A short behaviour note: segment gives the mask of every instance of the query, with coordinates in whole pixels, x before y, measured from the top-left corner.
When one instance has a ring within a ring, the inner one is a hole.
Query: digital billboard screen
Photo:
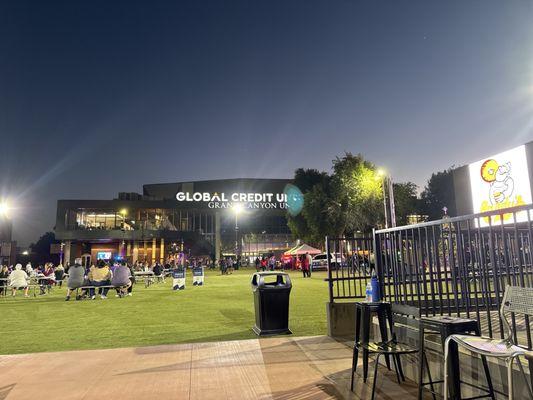
[[[473,213],[479,213],[503,209],[532,203],[527,155],[525,146],[523,145],[484,159],[469,165],[469,170],[473,207]],[[516,222],[527,222],[527,213],[517,213]],[[511,213],[503,215],[503,224],[514,222],[513,215]],[[489,218],[482,218],[479,223],[480,227],[489,226]],[[500,216],[493,216],[491,224],[501,224]]]

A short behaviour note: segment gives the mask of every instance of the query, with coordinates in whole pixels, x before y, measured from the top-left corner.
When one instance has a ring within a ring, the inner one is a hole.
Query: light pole
[[[383,201],[385,221],[385,228],[388,228],[389,222],[388,216],[390,215],[390,219],[391,227],[396,227],[395,201],[394,200],[394,190],[393,186],[392,177],[386,173],[386,171],[382,169],[378,169],[377,173],[378,177],[382,177]],[[389,194],[389,207],[387,207],[387,189]]]
[[[233,205],[232,209],[235,215],[235,252],[237,260],[239,256],[239,238],[238,231],[239,233],[238,219],[239,215],[243,212],[243,205],[239,203],[237,203]]]
[[[122,248],[121,256],[124,261],[126,257],[125,231],[126,229],[126,222],[125,224],[127,213],[127,209],[123,209],[119,212],[122,216],[122,231],[123,235]]]

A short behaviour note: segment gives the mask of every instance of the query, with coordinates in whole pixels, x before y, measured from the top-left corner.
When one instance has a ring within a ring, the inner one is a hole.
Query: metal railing
[[[370,235],[356,238],[330,238],[326,237],[326,254],[330,254],[328,261],[328,276],[327,280],[329,289],[330,302],[352,299],[360,299],[365,297],[365,288],[371,277],[372,270],[375,269],[373,251],[373,239]]]
[[[533,287],[532,231],[533,206],[529,205],[478,214],[444,219],[430,222],[375,231],[374,236],[378,275],[385,300],[419,307],[422,315],[454,315],[477,319],[484,334],[494,337],[503,337],[504,330],[498,314],[506,284],[527,287]],[[517,340],[528,347],[532,346],[530,320],[526,317],[512,315],[512,323],[523,332]]]

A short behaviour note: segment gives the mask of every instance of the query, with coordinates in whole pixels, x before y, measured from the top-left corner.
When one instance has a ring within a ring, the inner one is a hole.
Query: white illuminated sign
[[[509,208],[532,203],[530,180],[525,146],[520,146],[515,148],[470,164],[469,169],[473,208],[474,213],[478,213]],[[527,215],[524,211],[516,215],[517,222],[527,222]],[[512,214],[503,214],[503,223],[514,223]],[[484,218],[480,220],[480,227],[489,226],[489,218]],[[491,224],[501,224],[500,216],[493,216]]]
[[[236,192],[228,194],[224,193],[194,192],[179,192],[175,195],[178,202],[205,202],[209,208],[232,208],[235,203],[242,204],[245,208],[256,209],[287,209],[287,195],[283,193],[242,193]]]

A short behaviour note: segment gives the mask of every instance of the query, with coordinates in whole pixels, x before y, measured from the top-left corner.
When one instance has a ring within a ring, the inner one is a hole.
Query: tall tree
[[[306,204],[311,203],[316,204],[323,193],[327,193],[329,182],[329,176],[326,172],[321,172],[315,169],[308,169],[298,168],[295,172],[293,184],[298,187],[304,196],[304,205],[301,212],[296,215],[288,214],[288,225],[294,237],[299,238],[310,243],[319,244],[323,239],[316,241],[319,236],[315,234],[318,228],[310,226],[308,221],[312,220],[316,222],[314,217],[312,217],[308,206],[306,212]],[[314,195],[310,194],[316,186],[319,188]]]
[[[336,218],[344,222],[340,234],[353,234],[358,231],[367,232],[383,220],[383,182],[377,174],[375,165],[364,159],[362,155],[354,155],[347,153],[341,158],[337,157],[333,162],[332,190],[333,198],[337,207],[337,214]]]
[[[443,215],[443,208],[446,207],[448,215],[455,216],[456,212],[452,168],[432,174],[426,185],[424,190],[421,195],[424,212],[429,216],[430,220],[440,219]]]

